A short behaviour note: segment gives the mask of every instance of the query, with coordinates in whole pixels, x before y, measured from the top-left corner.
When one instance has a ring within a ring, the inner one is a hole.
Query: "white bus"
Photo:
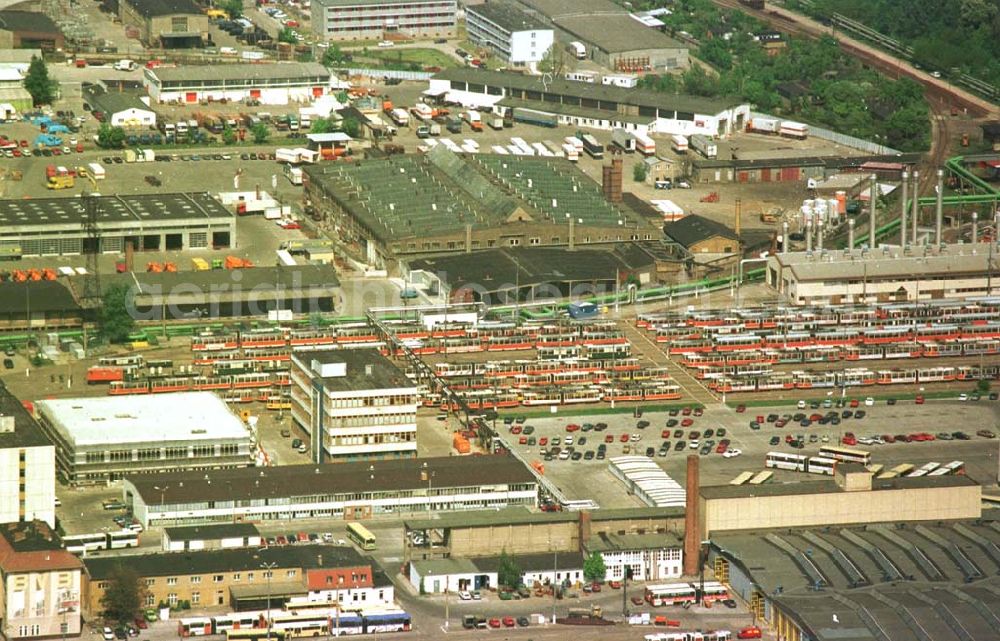
[[[685,583],[677,583],[675,584],[668,584],[652,585],[646,586],[645,590],[644,599],[650,606],[657,607],[667,605],[679,605],[685,603],[695,603],[697,599],[697,593],[695,589],[692,585]]]
[[[921,477],[926,476],[933,472],[940,467],[941,464],[937,462],[929,462],[906,475],[908,477]]]
[[[959,460],[955,460],[934,470],[927,475],[932,476],[939,476],[959,474],[964,474],[964,462]]]
[[[62,538],[65,549],[71,553],[85,555],[89,552],[112,549],[135,547],[139,546],[139,533],[130,529],[124,529],[119,531],[74,535],[68,535]]]
[[[913,470],[915,466],[911,464],[905,463],[896,466],[889,470],[881,472],[876,478],[881,479],[889,479],[907,475],[907,474]]]
[[[811,473],[833,475],[837,460],[821,456],[815,457],[809,457],[802,455],[779,452],[768,452],[764,466],[772,468]]]
[[[871,463],[871,453],[867,451],[837,446],[822,446],[819,451],[819,457],[832,459],[843,462],[849,462],[858,463],[867,466]]]
[[[212,620],[208,617],[195,617],[191,618],[183,618],[178,621],[178,635],[182,637],[197,636],[205,636],[213,634],[212,627]]]

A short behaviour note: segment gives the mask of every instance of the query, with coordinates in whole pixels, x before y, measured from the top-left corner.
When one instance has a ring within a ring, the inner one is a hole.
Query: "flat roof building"
[[[470,42],[488,49],[507,64],[517,67],[541,61],[554,43],[554,32],[540,20],[522,10],[512,3],[501,0],[466,7],[466,26]]]
[[[319,63],[283,63],[211,65],[201,66],[159,67],[143,70],[143,82],[152,102],[164,103],[179,102],[186,104],[197,104],[202,101],[218,101],[223,100],[241,102],[250,99],[265,105],[281,105],[312,100],[328,93],[333,87],[333,77],[328,69]]]
[[[898,246],[887,246],[875,249],[836,250],[778,253],[767,257],[766,283],[790,302],[802,305],[899,302],[989,296],[1000,291],[1000,284],[990,280],[992,249],[988,243],[943,245],[938,248],[920,245],[903,249]]]
[[[688,63],[688,51],[685,45],[646,25],[628,13],[624,7],[609,0],[586,0],[579,2],[568,0],[519,0],[521,5],[558,29],[559,39],[565,41],[579,41],[587,47],[587,56],[602,65],[618,71],[632,72],[672,70],[686,67]]]
[[[65,281],[28,281],[21,282],[0,282],[0,330],[23,330],[44,328],[48,331],[59,328],[78,327],[82,325],[83,310]]]
[[[337,465],[299,465],[263,468],[217,470],[207,474],[203,472],[166,472],[155,475],[128,476],[123,484],[124,499],[137,519],[146,527],[157,524],[190,524],[237,520],[266,521],[320,517],[359,520],[376,514],[460,510],[481,510],[520,505],[536,506],[538,485],[534,475],[513,456],[497,456],[446,457],[349,462]]]
[[[307,166],[307,196],[316,209],[337,223],[343,245],[358,259],[380,267],[403,255],[468,251],[501,247],[583,245],[651,238],[656,232],[646,221],[622,205],[605,200],[598,185],[569,161],[554,158],[484,155],[461,157],[439,145],[424,155],[393,156],[385,159]]]
[[[155,194],[99,196],[85,198],[49,198],[0,200],[0,246],[20,246],[23,256],[81,255],[87,241],[83,223],[92,215],[101,234],[101,253],[121,253],[129,243],[137,250],[167,251],[193,249],[222,248],[234,246],[236,237],[235,215],[207,193],[159,193]]]
[[[11,523],[40,520],[50,527],[55,527],[55,447],[34,418],[26,411],[21,402],[0,382],[0,523]]]
[[[162,549],[166,552],[173,552],[189,550],[204,550],[261,546],[263,538],[256,526],[250,523],[221,523],[205,525],[163,528],[162,541]]]
[[[314,463],[347,461],[361,459],[379,459],[416,456],[417,448],[416,412],[418,404],[418,390],[415,384],[387,358],[376,349],[361,348],[296,352],[291,356],[292,402],[292,418],[310,437],[311,455]]]
[[[455,35],[457,18],[457,0],[318,0],[313,7],[313,32],[325,40],[346,40],[381,39],[397,34],[418,38],[450,37]]]
[[[340,283],[335,267],[328,265],[302,265],[298,266],[255,267],[236,270],[218,270],[150,273],[146,272],[134,272],[104,279],[101,283],[106,285],[123,284],[129,288],[133,297],[133,306],[138,320],[180,319],[228,317],[260,317],[276,310],[287,310],[298,316],[333,311],[334,301],[340,297]]]
[[[561,124],[601,129],[619,128],[651,134],[720,136],[743,130],[750,116],[750,105],[733,99],[712,99],[600,84],[573,81],[559,78],[544,81],[542,77],[455,67],[438,73],[430,80],[427,94],[470,107],[509,109],[525,108],[556,116]]]
[[[58,446],[58,473],[64,481],[73,484],[103,483],[138,474],[159,474],[166,470],[201,470],[249,466],[255,442],[250,431],[219,397],[210,392],[182,392],[173,394],[40,400],[36,404],[42,428]]]

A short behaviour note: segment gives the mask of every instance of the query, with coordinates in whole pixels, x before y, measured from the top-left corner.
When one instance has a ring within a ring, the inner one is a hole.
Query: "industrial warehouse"
[[[159,67],[144,70],[143,82],[152,103],[165,103],[197,104],[202,101],[256,101],[265,105],[284,105],[294,102],[311,101],[328,93],[332,86],[332,78],[329,70],[319,63],[279,63],[273,64],[195,66],[179,67]]]
[[[95,196],[84,198],[47,198],[0,201],[0,246],[19,246],[22,256],[52,256],[73,255],[89,252],[125,252],[127,246],[136,251],[151,250],[180,250],[232,247],[236,242],[236,227],[235,214],[228,210],[216,199],[206,193],[163,193],[142,195]],[[100,237],[99,246],[93,246],[97,241],[94,236]]]
[[[549,23],[556,29],[561,41],[579,41],[587,47],[585,56],[604,66],[619,71],[657,71],[681,69],[688,66],[688,54],[687,47],[656,29],[645,25],[619,5],[608,0],[587,0],[582,2],[570,0],[518,0],[524,7]]]
[[[539,77],[455,67],[438,73],[431,80],[426,94],[469,107],[512,109],[515,120],[519,119],[519,110],[553,117],[552,127],[558,124],[608,130],[618,128],[647,134],[724,136],[743,130],[750,114],[750,106],[737,100],[711,99],[560,79],[543,80]]]
[[[171,472],[150,476],[128,476],[123,483],[124,500],[144,527],[154,524],[192,524],[216,521],[269,521],[321,517],[354,520],[392,513],[478,510],[520,505],[537,506],[538,485],[534,475],[517,459],[507,456],[481,457],[446,457],[349,462],[337,465],[296,465],[267,468],[213,470],[209,472]]]
[[[342,243],[359,259],[378,266],[406,254],[470,251],[489,248],[545,245],[566,246],[615,243],[625,240],[649,240],[659,231],[621,204],[621,161],[616,161],[605,181],[603,195],[600,187],[567,160],[487,155],[463,158],[440,146],[425,154],[305,168],[309,179],[306,193],[313,205],[339,226]]]

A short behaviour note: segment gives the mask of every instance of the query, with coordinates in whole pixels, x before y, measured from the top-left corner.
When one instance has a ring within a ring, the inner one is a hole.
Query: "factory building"
[[[725,531],[768,528],[803,527],[817,527],[864,523],[970,519],[980,517],[982,489],[978,483],[966,476],[905,477],[890,479],[874,479],[872,473],[859,465],[843,464],[838,466],[833,479],[778,484],[701,487],[697,512],[700,522],[699,531],[709,537]]]
[[[210,392],[186,392],[147,396],[121,396],[40,400],[36,405],[42,428],[50,439],[58,445],[58,472],[63,481],[75,485],[104,483],[139,474],[157,475],[166,470],[203,470],[249,466],[254,440],[250,431],[218,396]]]
[[[685,45],[669,37],[657,29],[646,25],[622,6],[609,0],[518,0],[522,6],[556,29],[558,38],[562,42],[579,42],[586,46],[585,56],[600,65],[616,71],[631,72],[660,72],[686,68],[688,64],[688,51]]]
[[[343,41],[388,38],[395,34],[415,38],[434,38],[451,37],[456,34],[457,4],[456,0],[318,0],[313,7],[313,32],[325,40]]]
[[[210,472],[167,472],[155,475],[128,476],[124,482],[124,499],[144,527],[159,524],[192,524],[219,521],[271,521],[319,517],[358,520],[389,513],[424,512],[445,512],[453,510],[487,510],[520,505],[537,506],[538,483],[532,473],[512,456],[497,456],[451,457],[350,462],[337,465],[299,465],[264,468],[214,470]]]
[[[987,243],[932,246],[886,246],[876,249],[832,250],[780,253],[769,256],[766,269],[766,283],[790,302],[803,305],[904,302],[994,295],[1000,288],[1000,284],[993,275],[992,254],[996,251]]]
[[[638,581],[663,581],[682,577],[683,551],[680,544],[682,537],[678,535],[668,536],[661,534],[634,534],[620,535],[616,533],[601,533],[590,538],[585,545],[585,555],[596,553],[601,554],[606,570],[605,581],[622,581],[629,571],[631,579]]]
[[[0,246],[18,246],[23,256],[48,256],[77,255],[92,249],[83,224],[92,216],[101,235],[101,246],[95,249],[102,253],[123,253],[129,244],[133,250],[169,251],[193,249],[224,248],[235,245],[236,233],[235,214],[228,210],[217,200],[205,193],[160,193],[154,194],[103,196],[87,198],[46,198],[0,201]]]
[[[120,0],[117,5],[122,24],[138,29],[140,39],[146,46],[167,49],[200,47],[204,41],[210,40],[208,29],[209,24],[208,17],[193,0]]]
[[[240,102],[252,100],[264,105],[286,105],[292,103],[309,102],[328,93],[333,87],[333,78],[329,70],[319,63],[291,63],[197,66],[159,67],[143,70],[143,84],[152,102],[163,103],[198,104],[203,101],[221,101]]]
[[[90,85],[83,88],[83,99],[90,112],[96,116],[101,113],[105,121],[115,127],[148,129],[156,126],[156,113],[134,93],[111,91],[101,85]]]
[[[472,559],[463,557],[410,562],[408,576],[412,588],[423,594],[437,594],[465,591],[498,589],[499,555]],[[536,584],[579,586],[584,580],[583,567],[584,557],[578,552],[555,552],[551,553],[509,555],[510,560],[521,570],[521,583],[530,588]]]
[[[44,329],[48,331],[61,328],[81,327],[82,323],[83,310],[64,280],[48,281],[0,282],[0,330],[13,330]]]
[[[7,49],[30,49],[34,48],[49,52],[61,51],[65,44],[65,39],[57,24],[46,14],[38,11],[28,11],[7,9],[0,12],[0,48]]]
[[[607,200],[599,185],[565,159],[484,154],[461,157],[439,145],[423,155],[392,156],[386,159],[307,166],[307,198],[317,211],[337,226],[343,246],[359,260],[382,267],[405,255],[471,251],[501,247],[576,246],[651,239],[660,232],[615,198],[620,195],[622,164],[617,158],[607,185],[611,191]]]
[[[713,533],[706,545],[706,570],[714,572],[715,579],[725,583],[734,597],[748,605],[756,620],[766,624],[773,636],[788,641],[829,641],[861,639],[953,641],[996,638],[1000,595],[998,546],[1000,542],[1000,523],[993,514],[980,519],[964,520],[935,519],[930,521],[899,523],[887,518],[865,524],[820,525],[800,528],[760,529],[749,527],[740,532]]]
[[[542,77],[455,67],[438,73],[430,81],[426,95],[470,107],[505,111],[523,109],[553,117],[562,125],[608,130],[617,128],[649,134],[725,136],[743,130],[750,114],[750,105],[728,99],[711,99],[561,79],[544,80]]]
[[[606,544],[606,549],[640,549],[631,536],[657,536],[664,546],[684,532],[684,509],[643,507],[574,512],[530,512],[523,508],[514,508],[491,513],[465,513],[443,514],[435,518],[415,518],[404,521],[404,560],[444,559],[458,556],[471,558],[494,556],[497,550],[506,550],[509,554],[527,555],[557,552],[582,554],[589,544],[599,545],[599,541],[627,541],[624,547],[615,547],[612,543]]]
[[[554,43],[554,32],[539,20],[510,3],[502,1],[492,1],[480,5],[470,6],[466,8],[466,23],[469,41],[476,45],[487,49],[504,62],[516,68],[541,61]]]
[[[394,364],[377,350],[365,348],[298,352],[292,355],[292,418],[309,436],[309,445],[314,463],[321,463],[326,458],[333,462],[363,459],[379,459],[417,456],[416,412],[418,403],[418,389]]]
[[[55,528],[55,447],[34,418],[26,411],[21,402],[0,383],[0,523],[12,523],[28,521],[40,521]]]
[[[78,558],[64,549],[58,536],[50,525],[40,520],[29,520],[0,525],[0,618],[4,639],[45,639],[79,637],[82,630],[81,606],[82,564]]]

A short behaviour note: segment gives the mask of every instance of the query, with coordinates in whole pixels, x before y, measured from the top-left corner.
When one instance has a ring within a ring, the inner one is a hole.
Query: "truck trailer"
[[[612,134],[611,143],[626,153],[634,153],[636,148],[635,141],[632,134],[621,128],[614,128]]]
[[[689,146],[694,149],[708,159],[716,159],[718,152],[716,143],[706,136],[700,134],[696,134],[689,137]]]

